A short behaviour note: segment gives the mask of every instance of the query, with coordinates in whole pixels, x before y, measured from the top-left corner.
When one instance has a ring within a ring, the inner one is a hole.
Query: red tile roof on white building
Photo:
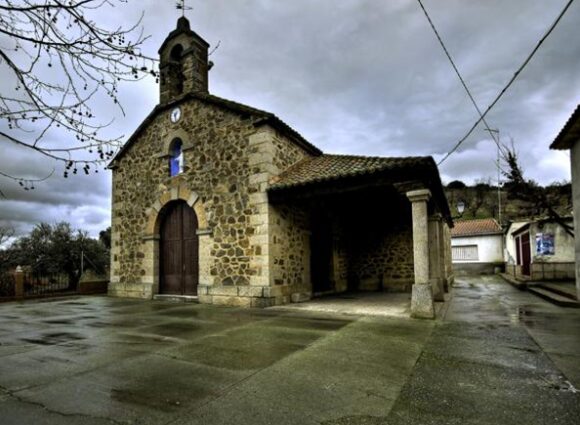
[[[503,233],[501,227],[496,220],[492,218],[480,219],[471,220],[455,221],[455,226],[451,230],[451,237],[470,236],[480,235],[499,234]]]

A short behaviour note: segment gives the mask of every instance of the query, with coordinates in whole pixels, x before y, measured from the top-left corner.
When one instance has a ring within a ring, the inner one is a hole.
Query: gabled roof
[[[382,171],[430,165],[430,157],[372,157],[345,155],[324,154],[320,156],[305,158],[279,175],[272,178],[270,182],[271,183],[270,190],[276,190],[284,188],[306,185],[317,182],[332,180],[337,180],[346,177],[376,173]]]
[[[271,179],[268,192],[272,194],[286,193],[304,188],[316,187],[328,183],[345,184],[352,181],[358,177],[381,178],[394,185],[407,182],[411,180],[421,180],[421,186],[429,188],[441,212],[451,227],[453,226],[447,200],[443,190],[437,166],[432,157],[373,157],[346,155],[323,154],[319,156],[305,158],[280,174]]]
[[[205,93],[197,93],[191,92],[185,94],[171,102],[157,105],[130,137],[112,160],[110,166],[122,157],[146,127],[161,113],[189,100],[196,100],[223,108],[240,115],[253,119],[254,126],[258,127],[264,125],[269,125],[276,129],[287,136],[297,145],[312,155],[321,155],[322,151],[302,137],[299,133],[272,113],[258,109],[236,102]]]
[[[473,236],[503,234],[501,227],[495,219],[491,218],[486,219],[465,220],[459,221],[455,221],[455,225],[451,231],[451,236],[454,237]]]
[[[516,235],[521,233],[530,228],[532,224],[537,224],[542,225],[548,223],[557,223],[560,221],[555,218],[548,216],[543,216],[539,217],[531,217],[524,220],[518,221],[522,225],[512,232],[511,231],[512,235]],[[565,215],[560,217],[561,221],[560,222],[573,222],[573,215]],[[509,226],[516,223],[510,223],[507,230],[509,230]]]
[[[576,141],[580,140],[580,105],[578,105],[576,109],[566,123],[558,135],[555,139],[550,146],[550,149],[560,150],[571,149],[573,145]]]

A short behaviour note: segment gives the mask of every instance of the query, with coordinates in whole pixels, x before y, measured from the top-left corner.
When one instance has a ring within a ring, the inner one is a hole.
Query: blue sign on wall
[[[554,234],[548,233],[536,233],[536,255],[555,255],[555,251]]]

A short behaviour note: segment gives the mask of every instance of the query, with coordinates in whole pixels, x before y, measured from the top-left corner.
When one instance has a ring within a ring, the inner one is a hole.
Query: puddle
[[[509,317],[511,322],[515,324],[522,322],[526,322],[529,327],[534,327],[534,322],[530,320],[526,320],[526,318],[533,317],[537,314],[526,306],[518,306],[513,313],[509,313]]]
[[[579,392],[570,381],[566,380],[564,376],[554,375],[546,377],[542,377],[543,382],[545,386],[551,389],[561,392],[569,392],[575,394]]]
[[[142,331],[146,333],[151,333],[162,336],[177,337],[184,335],[187,335],[193,332],[198,331],[203,328],[199,326],[188,323],[176,322],[166,323],[158,325],[140,329]]]
[[[125,403],[152,408],[168,413],[181,406],[182,402],[178,400],[169,399],[158,394],[148,394],[142,391],[133,391],[122,389],[111,389],[111,399],[121,403]]]
[[[52,324],[71,325],[75,323],[75,321],[70,319],[55,319],[51,320],[47,320],[43,323]]]
[[[77,341],[85,338],[79,334],[63,332],[58,332],[56,333],[49,333],[42,335],[37,338],[21,338],[20,340],[24,342],[41,345],[55,345],[64,343],[72,341]]]
[[[160,315],[173,317],[184,318],[194,318],[199,316],[199,312],[195,310],[191,309],[171,309],[169,310],[163,310],[159,312]]]

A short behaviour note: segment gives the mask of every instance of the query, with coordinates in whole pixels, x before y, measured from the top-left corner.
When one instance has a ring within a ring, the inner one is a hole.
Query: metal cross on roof
[[[194,8],[187,6],[186,7],[185,0],[177,0],[176,7],[177,9],[182,11],[182,16],[185,16],[185,10],[191,10]]]

